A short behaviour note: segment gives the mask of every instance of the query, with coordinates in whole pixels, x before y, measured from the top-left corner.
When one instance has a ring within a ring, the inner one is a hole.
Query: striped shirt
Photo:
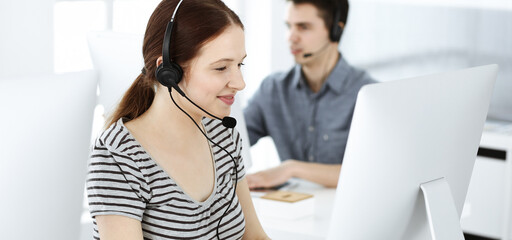
[[[94,227],[93,238],[100,239],[94,216],[105,215],[121,215],[141,221],[144,239],[217,239],[216,231],[219,220],[229,206],[229,210],[223,218],[219,228],[219,235],[221,239],[241,239],[244,233],[245,225],[243,212],[236,195],[230,205],[230,201],[233,194],[235,177],[233,160],[225,151],[211,143],[210,144],[214,160],[215,174],[215,182],[212,194],[204,202],[198,202],[186,194],[180,187],[150,156],[135,139],[120,119],[101,134],[94,144],[89,161],[86,185],[90,212],[93,219]],[[238,182],[246,175],[241,154],[242,143],[239,133],[235,130],[229,130],[221,125],[221,121],[204,118],[203,123],[208,137],[223,147],[237,160]]]

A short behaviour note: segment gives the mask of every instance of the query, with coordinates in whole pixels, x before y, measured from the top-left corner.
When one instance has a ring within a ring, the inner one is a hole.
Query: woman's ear
[[[157,68],[161,63],[162,65],[163,59],[163,57],[161,56],[159,57],[158,57],[156,61],[156,64]]]

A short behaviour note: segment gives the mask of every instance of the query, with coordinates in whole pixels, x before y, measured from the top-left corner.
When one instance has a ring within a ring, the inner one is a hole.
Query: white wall
[[[53,6],[54,0],[1,0],[0,5],[0,78],[8,76],[12,76],[28,74],[49,73],[53,73]]]
[[[415,1],[395,0],[353,0],[351,4],[348,22],[341,45],[341,50],[350,63],[366,69],[377,79],[381,81],[387,81],[495,63],[500,67],[488,115],[492,119],[512,121],[512,61],[512,1],[498,0],[481,1],[477,0],[464,0],[435,1],[419,0]]]
[[[237,13],[244,24],[245,30],[245,36],[247,57],[244,61],[243,74],[246,83],[246,87],[243,92],[244,96],[244,101],[242,106],[245,106],[245,101],[258,87],[261,80],[271,72],[271,62],[266,59],[271,59],[271,47],[273,42],[269,33],[270,26],[273,22],[272,18],[268,17],[268,12],[272,7],[272,5],[275,0],[259,0],[257,1],[239,1],[240,5],[240,9]]]
[[[350,10],[347,25],[340,46],[341,51],[349,63],[366,70],[379,81],[387,81],[494,63],[499,64],[500,68],[489,112],[489,118],[512,121],[512,97],[510,93],[512,86],[512,0],[417,0],[413,1],[403,0],[350,0]],[[248,42],[259,41],[259,46],[248,44],[249,59],[257,58],[257,67],[250,65],[245,76],[250,82],[246,92],[249,97],[263,78],[272,72],[288,70],[293,64],[286,38],[287,29],[284,23],[286,0],[273,0],[270,5],[262,4],[252,15],[248,15],[245,20]],[[254,36],[249,34],[255,25],[267,31]],[[262,54],[270,37],[270,55]],[[255,48],[258,52],[258,57],[250,54]],[[268,14],[272,17],[263,20]],[[251,6],[245,9],[255,10]],[[271,19],[270,24],[267,19]]]
[[[273,1],[272,12],[271,11],[272,20],[271,27],[270,25],[272,43],[271,48],[272,52],[271,59],[271,68],[272,72],[277,71],[285,71],[294,65],[294,60],[290,52],[289,47],[287,36],[287,32],[288,30],[285,24],[285,16],[286,8],[287,4],[285,0],[279,0],[277,1]]]

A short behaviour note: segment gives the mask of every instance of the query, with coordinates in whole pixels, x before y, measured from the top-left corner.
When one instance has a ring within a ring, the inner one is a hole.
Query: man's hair
[[[335,11],[338,10],[340,15],[339,21],[344,23],[346,25],[348,15],[349,5],[348,0],[288,0],[286,1],[291,2],[294,4],[300,4],[307,3],[311,4],[317,8],[320,16],[324,21],[326,28],[330,31],[333,25],[338,23],[333,23]]]

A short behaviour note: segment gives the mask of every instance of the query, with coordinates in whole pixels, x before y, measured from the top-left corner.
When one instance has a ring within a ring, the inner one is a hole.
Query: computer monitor
[[[98,82],[99,90],[98,103],[104,107],[104,112],[106,115],[111,114],[114,109],[133,82],[141,72],[141,70],[144,65],[142,53],[143,34],[137,34],[123,33],[108,31],[100,31],[98,32],[88,32],[87,38],[90,54],[94,68],[98,73]]]
[[[241,101],[243,100],[243,92],[237,93],[237,98],[235,102],[232,106],[230,116],[234,117],[237,121],[236,129],[239,132],[242,139],[242,153],[241,153],[244,163],[246,171],[252,167],[252,158],[250,152],[250,145],[247,128],[245,120],[243,113],[243,109],[241,105]]]
[[[441,74],[374,84],[363,87],[359,92],[337,188],[333,212],[327,239],[348,239],[352,240],[395,239],[413,240],[422,239],[464,239],[460,226],[460,217],[471,176],[498,69],[497,65],[488,65]]]

